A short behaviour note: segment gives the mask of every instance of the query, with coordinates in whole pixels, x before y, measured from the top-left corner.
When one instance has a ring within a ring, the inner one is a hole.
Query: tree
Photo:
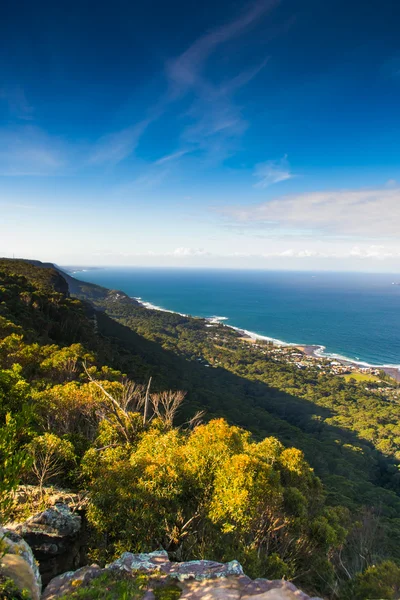
[[[31,470],[37,481],[39,486],[41,495],[43,494],[43,487],[45,483],[56,478],[64,473],[67,466],[74,462],[75,457],[72,443],[48,432],[41,436],[35,437],[28,447],[28,450],[32,458],[32,465]]]
[[[35,406],[39,416],[41,426],[48,431],[60,436],[67,435],[81,435],[92,441],[96,436],[99,419],[97,414],[101,406],[102,399],[99,392],[90,384],[83,384],[74,380],[34,393]]]
[[[83,468],[91,492],[88,513],[88,520],[105,543],[103,558],[108,559],[124,551],[144,552],[162,546],[177,560],[206,558],[218,560],[239,559],[251,576],[302,577],[304,573],[311,573],[307,586],[317,589],[321,569],[333,571],[329,558],[336,546],[342,544],[345,531],[325,507],[322,487],[301,453],[295,449],[287,449],[275,438],[268,438],[259,443],[252,442],[249,433],[218,418],[193,430],[168,427],[159,419],[155,419],[130,443],[108,443],[101,448],[88,450],[83,460]]]
[[[362,573],[361,572],[349,586],[349,591],[347,597],[352,600],[366,600],[372,598],[385,598],[385,600],[395,600],[399,598],[400,594],[400,566],[391,561],[384,561],[378,565],[369,567]]]

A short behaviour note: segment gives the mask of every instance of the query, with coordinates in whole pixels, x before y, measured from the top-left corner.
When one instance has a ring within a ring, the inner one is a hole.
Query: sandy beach
[[[381,366],[377,365],[363,366],[356,362],[337,357],[321,356],[317,352],[321,350],[321,347],[316,345],[304,345],[300,346],[295,346],[305,354],[319,360],[324,359],[335,361],[340,363],[344,365],[350,365],[355,367],[360,370],[365,368],[378,369],[386,373],[395,380],[400,383],[400,369],[393,367]]]

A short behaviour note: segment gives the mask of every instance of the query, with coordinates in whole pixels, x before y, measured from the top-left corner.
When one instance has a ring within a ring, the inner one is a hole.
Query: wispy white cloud
[[[257,223],[261,226],[271,229],[282,228],[289,229],[294,232],[298,231],[303,235],[305,231],[316,232],[326,235],[362,236],[368,238],[377,238],[387,236],[398,238],[400,229],[400,188],[388,189],[376,189],[346,190],[315,192],[281,197],[256,205],[225,208],[222,212],[231,219],[244,225],[253,225]]]
[[[57,175],[67,164],[67,154],[64,145],[57,139],[47,135],[37,127],[29,125],[14,128],[0,130],[0,176],[34,176]]]
[[[267,258],[290,258],[311,259],[315,258],[334,259],[360,259],[365,260],[369,259],[380,260],[400,258],[400,247],[396,250],[390,249],[389,251],[385,246],[379,245],[362,246],[355,246],[350,249],[343,249],[339,248],[333,251],[327,250],[299,249],[292,248],[278,252],[273,252],[262,254]]]
[[[394,179],[390,179],[385,183],[386,187],[392,188],[397,186],[397,181]]]
[[[169,172],[168,168],[159,169],[152,167],[146,172],[141,175],[136,179],[129,184],[131,191],[137,191],[147,189],[151,189],[157,186],[165,179]]]
[[[242,115],[241,108],[234,103],[234,93],[250,82],[266,64],[267,58],[252,68],[247,70],[228,80],[215,81],[205,75],[207,59],[222,46],[244,33],[277,4],[279,0],[260,0],[253,4],[239,17],[209,32],[198,39],[182,54],[167,64],[166,72],[169,83],[169,97],[170,101],[182,98],[190,93],[194,98],[184,117],[190,121],[181,134],[182,144],[201,151],[213,160],[221,161],[231,154],[232,143],[246,131],[248,124]]]
[[[161,165],[169,162],[173,162],[176,161],[183,156],[191,152],[189,149],[183,149],[164,156],[157,160],[152,164],[157,165]]]
[[[167,66],[167,72],[170,83],[170,93],[173,97],[182,95],[192,88],[197,86],[202,77],[202,71],[206,61],[209,57],[218,47],[243,33],[247,29],[268,11],[278,4],[278,0],[259,0],[253,4],[250,8],[239,17],[223,25],[212,30],[197,40],[183,53],[179,57],[172,61]]]
[[[228,80],[212,81],[205,74],[207,59],[220,47],[246,32],[281,0],[256,0],[238,17],[214,29],[200,37],[180,55],[167,63],[165,71],[167,82],[167,90],[149,110],[150,116],[134,125],[101,137],[91,150],[87,160],[88,164],[96,166],[107,165],[115,165],[131,155],[137,147],[148,126],[160,117],[170,105],[188,96],[192,105],[183,112],[181,123],[190,123],[182,125],[181,142],[175,151],[159,159],[153,163],[156,167],[167,162],[178,163],[181,158],[195,151],[200,151],[215,160],[220,161],[230,154],[230,149],[233,140],[239,139],[248,126],[233,98],[235,92],[251,81],[266,64],[267,58],[252,68],[247,70]]]
[[[89,154],[87,162],[92,165],[116,164],[129,156],[136,148],[142,135],[152,120],[148,118],[134,125],[119,131],[102,136],[91,150]]]
[[[221,162],[235,150],[235,145],[247,128],[248,124],[234,98],[235,93],[249,83],[265,66],[267,58],[245,71],[241,72],[229,79],[214,80],[206,74],[207,61],[216,51],[245,33],[278,4],[280,0],[255,0],[239,16],[201,36],[181,54],[166,64],[165,74],[167,90],[148,110],[147,115],[136,123],[105,134],[91,145],[77,144],[67,150],[67,145],[62,143],[34,127],[19,128],[16,135],[9,136],[7,131],[0,131],[0,174],[5,175],[39,175],[56,174],[66,167],[77,170],[84,166],[100,167],[117,165],[134,153],[150,124],[154,123],[170,106],[186,97],[188,103],[180,116],[181,135],[176,150],[153,162],[149,174],[142,175],[147,181],[160,182],[166,175],[157,176],[154,171],[169,164],[171,169],[178,165],[182,158],[194,152],[213,161]],[[32,120],[34,112],[21,86],[0,86],[0,102],[6,103],[11,116],[19,120]]]
[[[91,256],[102,257],[107,257],[111,256],[118,257],[131,258],[150,257],[154,258],[161,257],[166,257],[175,259],[201,257],[210,257],[214,255],[202,248],[178,247],[171,251],[170,250],[162,251],[145,250],[138,252],[123,252],[119,253],[115,252],[109,253],[95,253]]]
[[[278,161],[269,161],[257,164],[253,174],[259,181],[253,186],[257,188],[265,188],[269,186],[292,178],[293,176],[290,170],[290,167],[287,158],[287,154],[283,158]]]
[[[350,257],[364,259],[372,259],[383,260],[387,259],[400,258],[400,247],[398,250],[388,249],[382,245],[371,245],[367,247],[354,246],[347,255]]]
[[[120,253],[99,253],[93,254],[93,256],[104,257],[110,257],[139,258],[143,257],[181,259],[198,259],[202,258],[207,259],[255,259],[259,260],[268,259],[278,259],[290,262],[292,260],[302,260],[312,262],[312,259],[335,260],[350,260],[357,261],[359,260],[367,262],[372,261],[399,260],[400,256],[400,247],[396,248],[388,248],[384,246],[374,245],[363,245],[343,248],[339,247],[335,249],[315,249],[308,247],[301,248],[272,249],[268,251],[260,252],[248,252],[244,251],[228,252],[209,251],[203,248],[179,247],[172,251],[147,251]]]
[[[202,248],[179,247],[178,247],[172,252],[172,256],[179,257],[188,257],[201,256],[205,256],[209,255],[209,252],[208,252]]]

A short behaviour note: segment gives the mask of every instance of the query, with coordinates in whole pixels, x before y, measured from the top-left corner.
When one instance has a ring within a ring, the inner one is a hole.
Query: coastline
[[[344,365],[349,365],[354,366],[360,369],[377,369],[383,371],[398,382],[400,383],[400,366],[392,365],[374,365],[365,362],[352,360],[346,357],[343,357],[339,355],[324,353],[325,348],[324,346],[310,345],[296,345],[296,347],[307,355],[316,359],[332,359]]]
[[[330,360],[341,364],[355,367],[359,369],[376,369],[384,372],[395,380],[400,383],[400,365],[376,365],[368,363],[364,361],[357,361],[344,356],[333,353],[326,352],[326,347],[322,345],[305,344],[285,341],[260,334],[235,326],[227,324],[223,321],[229,320],[228,317],[221,316],[199,317],[195,317],[207,321],[208,325],[219,324],[234,330],[242,335],[242,337],[251,340],[255,344],[257,340],[271,342],[273,345],[287,347],[297,348],[306,355],[317,360]],[[164,308],[143,300],[141,297],[130,297],[142,306],[150,310],[154,310],[176,314],[185,317],[193,316]]]

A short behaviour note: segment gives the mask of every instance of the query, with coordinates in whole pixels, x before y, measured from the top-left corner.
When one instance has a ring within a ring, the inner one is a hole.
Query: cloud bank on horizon
[[[20,255],[68,263],[350,269],[398,271],[400,252],[400,171],[398,144],[400,130],[398,61],[400,46],[396,23],[400,22],[400,7],[389,0],[370,0],[370,11],[363,11],[363,0],[348,4],[341,0],[333,7],[305,0],[300,7],[295,0],[261,0],[239,2],[234,8],[228,0],[194,7],[176,0],[168,8],[158,0],[154,6],[128,6],[121,0],[116,0],[111,11],[96,4],[96,11],[69,11],[45,1],[37,7],[28,7],[23,17],[12,4],[2,9],[0,68],[0,163],[1,255]]]

